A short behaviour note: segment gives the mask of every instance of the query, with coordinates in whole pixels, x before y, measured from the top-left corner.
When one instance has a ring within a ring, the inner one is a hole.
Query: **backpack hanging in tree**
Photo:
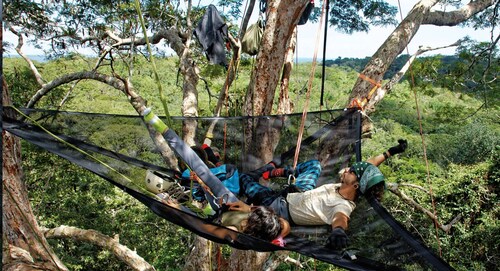
[[[249,26],[242,40],[242,50],[243,52],[253,56],[257,54],[259,50],[262,37],[264,29],[263,23],[264,25],[263,19],[259,19],[256,23]]]
[[[301,16],[299,20],[298,25],[302,25],[306,24],[314,8],[314,0],[311,0],[306,7]]]

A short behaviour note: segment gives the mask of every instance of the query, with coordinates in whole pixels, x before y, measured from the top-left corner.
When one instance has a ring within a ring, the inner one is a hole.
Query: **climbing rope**
[[[149,59],[152,65],[154,75],[155,79],[159,92],[159,96],[164,109],[165,115],[166,115],[167,125],[172,128],[172,122],[169,111],[165,96],[163,90],[159,77],[152,50],[150,44],[142,13],[139,0],[135,0],[135,6],[141,26],[148,51],[149,55]]]
[[[310,95],[312,87],[312,83],[314,78],[315,71],[317,64],[317,55],[318,53],[321,34],[321,29],[323,24],[323,20],[324,20],[327,1],[323,1],[322,12],[316,38],[315,49],[313,57],[313,61],[308,83],[308,87],[306,95],[305,104],[303,110],[298,136],[295,152],[294,158],[293,169],[295,169],[298,163],[298,159],[300,151],[301,143],[302,139],[308,110],[309,106]]]
[[[415,81],[414,72],[411,65],[409,69],[411,80],[411,84],[410,86],[414,96],[416,107],[417,117],[419,125],[419,130],[421,137],[424,159],[426,167],[426,179],[429,186],[429,192],[431,199],[431,205],[432,203],[434,217],[436,217],[436,221],[434,221],[435,230],[436,234],[436,238],[438,247],[439,255],[442,256],[442,251],[440,243],[439,234],[439,224],[436,207],[432,189],[432,184],[430,176],[430,171],[429,164],[427,156],[427,149],[425,141],[425,136],[424,136],[422,123],[419,105],[415,85]],[[403,17],[401,7],[400,0],[398,0],[398,4],[400,16],[401,21],[403,21]],[[407,45],[406,50],[409,56],[409,50]]]

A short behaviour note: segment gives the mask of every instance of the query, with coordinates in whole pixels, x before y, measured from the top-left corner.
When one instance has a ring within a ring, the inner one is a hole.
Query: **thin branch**
[[[288,256],[287,256],[284,261],[284,262],[288,262],[296,266],[297,267],[302,268],[304,267],[300,261],[301,260],[296,260]]]
[[[428,13],[423,19],[422,24],[429,24],[437,26],[455,26],[467,20],[476,14],[495,4],[496,0],[474,0],[465,5],[460,9],[447,12],[441,11],[433,11]]]
[[[18,37],[18,44],[15,49],[18,54],[27,62],[30,68],[33,73],[38,84],[43,87],[45,83],[42,76],[30,58],[27,57],[22,51],[22,47],[24,44],[24,40],[22,34],[23,33],[20,33],[11,26],[10,25],[9,30]]]
[[[429,194],[429,191],[426,189],[420,186],[414,184],[404,183],[400,183],[397,185],[402,186],[404,186],[414,188],[422,191],[428,194]]]
[[[395,183],[387,183],[387,189],[400,198],[409,205],[420,211],[425,214],[441,229],[445,232],[448,233],[452,226],[458,222],[461,218],[461,215],[459,215],[452,220],[449,224],[444,225],[440,224],[439,219],[439,218],[435,216],[432,212],[426,209],[409,197],[406,194],[399,190],[399,184]],[[411,185],[406,185],[409,186]]]
[[[98,246],[110,251],[117,257],[133,269],[139,271],[155,271],[154,267],[147,262],[134,251],[131,250],[127,247],[119,243],[117,236],[112,238],[94,230],[87,230],[63,225],[52,229],[41,229],[47,239],[51,238],[58,239],[70,238],[79,241],[87,242]]]
[[[62,107],[69,97],[70,94],[72,93],[76,86],[81,80],[77,80],[77,81],[73,83],[69,90],[63,98],[60,103],[58,107],[57,106],[57,110],[58,110]]]
[[[405,64],[387,83],[382,86],[382,90],[381,93],[385,94],[390,92],[394,85],[398,83],[403,77],[409,69],[418,56],[427,52],[459,46],[463,41],[462,40],[458,40],[452,44],[444,46],[438,47],[428,47],[430,46],[423,47],[425,46],[420,46],[418,50],[411,56]],[[379,94],[378,96],[373,99],[378,99]]]

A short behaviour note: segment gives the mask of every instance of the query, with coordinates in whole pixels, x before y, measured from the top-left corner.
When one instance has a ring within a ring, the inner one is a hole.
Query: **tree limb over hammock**
[[[342,251],[328,249],[321,242],[317,242],[292,234],[285,238],[287,245],[282,248],[244,234],[233,231],[195,215],[175,208],[159,201],[149,194],[144,194],[141,189],[129,185],[129,182],[123,182],[121,177],[111,172],[106,168],[77,150],[68,147],[39,128],[29,124],[5,117],[3,125],[6,130],[70,161],[96,174],[121,189],[147,206],[157,215],[190,231],[204,238],[239,249],[249,249],[257,251],[267,251],[286,250],[295,251],[306,256],[313,257],[319,260],[352,270],[386,270],[390,269],[399,270],[403,264],[421,264],[420,261],[410,260],[415,257],[424,260],[423,264],[436,266],[436,270],[453,270],[445,261],[434,255],[422,244],[403,229],[387,212],[383,207],[375,205],[378,214],[386,215],[380,223],[391,223],[392,230],[385,224],[384,229],[397,239],[404,238],[405,243],[413,247],[408,263],[400,264],[399,260],[387,262],[383,259],[371,259],[361,254],[356,253],[357,259],[353,260]],[[82,142],[79,146],[87,151],[100,156],[104,155],[110,158],[110,162],[118,168],[126,168],[137,173],[147,169],[145,162],[141,163],[115,155],[102,153],[99,147],[95,146],[91,149],[91,143]],[[57,112],[51,112],[30,110],[31,113],[39,119],[51,120],[46,125],[56,124],[59,133],[64,133],[64,129],[55,123],[56,116],[51,114],[58,114],[57,121],[67,121],[77,116],[73,121],[80,121],[85,122],[84,114]],[[142,122],[137,122],[137,117],[126,116],[130,123],[137,123],[144,130]],[[380,241],[387,241],[392,244],[392,239],[387,239],[385,233]],[[91,121],[103,121],[95,119],[99,116],[90,114]],[[124,118],[122,123],[129,123]],[[321,127],[317,127],[318,131],[322,131]],[[345,111],[338,111],[338,115]],[[70,141],[75,144],[77,140]],[[177,146],[172,147],[178,151]],[[328,123],[327,127],[334,124]],[[362,239],[366,243],[366,238]]]

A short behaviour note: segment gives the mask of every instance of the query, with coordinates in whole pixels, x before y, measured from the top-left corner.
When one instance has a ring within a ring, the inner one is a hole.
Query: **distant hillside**
[[[358,72],[361,72],[370,59],[370,57],[360,58],[343,58],[339,57],[334,60],[329,60],[325,61],[326,66],[331,66],[348,67]],[[384,76],[384,79],[392,78],[394,74],[400,70],[409,58],[409,55],[405,54],[406,55],[400,55],[392,64]],[[457,56],[442,56],[441,62],[443,63],[443,66],[448,66],[460,60]],[[422,60],[429,57],[423,57]]]
[[[31,59],[33,61],[42,62],[46,62],[47,60],[45,56],[41,55],[28,55],[27,57]],[[20,58],[20,56],[18,55],[5,55],[4,58]]]

